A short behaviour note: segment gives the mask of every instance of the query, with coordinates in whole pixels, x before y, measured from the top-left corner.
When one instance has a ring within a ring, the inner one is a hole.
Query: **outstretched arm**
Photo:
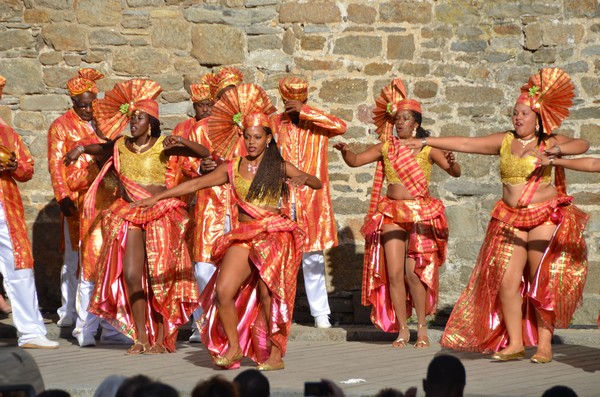
[[[440,137],[413,138],[404,140],[400,140],[400,143],[412,149],[419,149],[426,145],[436,148],[444,150],[477,154],[494,155],[498,155],[505,133],[496,133],[481,137],[464,137],[460,136]]]
[[[543,165],[548,165],[561,166],[568,169],[585,172],[600,172],[600,158],[585,157],[573,159],[568,159],[556,157],[538,153],[534,153],[535,156],[538,157],[537,163]]]
[[[288,162],[285,163],[286,169],[286,175],[289,179],[292,185],[298,187],[303,186],[307,186],[313,189],[318,190],[322,188],[322,184],[320,180],[316,177],[312,175],[306,173],[300,170],[292,164]]]
[[[364,151],[357,154],[351,151],[349,147],[346,143],[341,142],[334,144],[333,148],[341,152],[343,159],[349,167],[357,167],[373,162],[377,161],[382,159],[381,150],[383,143],[376,144],[371,146]]]
[[[181,156],[203,158],[207,157],[211,154],[208,149],[202,145],[196,142],[184,138],[180,136],[175,136],[171,135],[164,139],[163,144],[164,150],[167,155],[172,156]]]
[[[74,148],[68,152],[64,157],[63,161],[65,165],[69,165],[77,160],[83,153],[95,156],[99,156],[108,155],[112,153],[115,141],[108,141],[110,142],[99,144],[91,144],[83,146],[79,145]]]
[[[588,141],[584,139],[579,139],[571,138],[561,135],[554,135],[548,140],[549,143],[548,147],[545,151],[546,154],[551,155],[557,156],[566,155],[576,155],[586,153],[590,146]]]
[[[136,207],[148,208],[152,206],[159,200],[183,196],[208,187],[222,185],[228,182],[228,176],[227,171],[228,167],[228,163],[223,163],[217,167],[214,171],[207,175],[189,180],[171,188],[163,191],[148,198],[131,203],[130,206],[135,208]]]
[[[456,162],[455,157],[453,152],[432,148],[430,155],[431,160],[446,172],[450,175],[454,177],[460,177],[461,173],[460,165]]]

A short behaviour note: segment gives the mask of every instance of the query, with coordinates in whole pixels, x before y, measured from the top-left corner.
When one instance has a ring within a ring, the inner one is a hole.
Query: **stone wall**
[[[0,5],[0,73],[8,78],[0,114],[21,133],[36,158],[36,177],[21,187],[35,252],[39,291],[46,308],[59,306],[58,275],[60,256],[56,249],[59,234],[58,211],[50,186],[46,160],[46,131],[50,123],[70,106],[64,83],[82,66],[96,67],[108,76],[98,84],[103,91],[111,88],[115,82],[132,77],[145,77],[157,80],[164,89],[160,109],[164,130],[169,131],[192,112],[187,87],[204,73],[223,65],[236,64],[246,73],[246,81],[262,84],[282,109],[276,90],[278,79],[288,71],[306,77],[311,83],[309,102],[332,112],[348,122],[349,130],[342,138],[358,150],[375,141],[369,116],[377,93],[394,77],[402,77],[410,95],[424,103],[424,126],[437,135],[476,136],[511,128],[510,113],[520,86],[541,66],[561,66],[573,77],[577,96],[570,118],[562,126],[561,133],[590,140],[592,156],[600,151],[600,38],[599,8],[597,0],[426,0],[316,1],[240,0],[4,0]],[[496,158],[458,154],[464,176],[452,180],[437,169],[434,173],[432,191],[446,203],[451,230],[448,261],[441,271],[440,308],[447,313],[467,281],[487,225],[489,211],[501,193]],[[331,149],[330,162],[334,206],[337,217],[341,245],[329,252],[329,283],[335,315],[342,321],[364,321],[364,311],[358,310],[363,246],[359,231],[367,207],[374,166],[350,170]],[[590,269],[583,307],[576,313],[575,324],[594,324],[600,305],[600,212],[600,174],[568,173],[569,188],[579,205],[592,215],[587,229]]]

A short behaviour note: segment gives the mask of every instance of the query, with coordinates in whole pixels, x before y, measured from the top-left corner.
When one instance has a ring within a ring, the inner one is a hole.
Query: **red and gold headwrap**
[[[124,130],[129,122],[131,115],[136,111],[142,111],[158,119],[159,117],[159,111],[158,104],[155,99],[159,96],[162,90],[159,84],[152,80],[140,79],[133,79],[124,82],[120,82],[115,85],[112,90],[106,92],[105,97],[99,100],[94,102],[94,111],[100,130],[107,136],[115,136]]]
[[[270,127],[268,120],[266,121],[267,125],[259,124],[265,122],[261,117],[266,117],[276,111],[267,94],[261,87],[255,84],[246,83],[238,85],[235,89],[227,91],[213,107],[211,116],[208,121],[208,137],[212,144],[213,150],[217,152],[223,158],[230,160],[232,159],[239,144],[238,140],[243,133],[244,129],[250,126],[260,125]]]
[[[406,110],[411,110],[422,114],[421,106],[419,102],[415,100],[406,98],[393,104],[390,108],[389,112],[391,116],[395,117],[398,111],[408,109]]]
[[[376,100],[375,107],[373,111],[373,121],[376,126],[376,133],[378,134],[381,141],[385,141],[393,132],[395,121],[395,115],[398,109],[394,110],[394,105],[406,98],[406,90],[403,83],[400,78],[396,78],[387,86],[383,88],[379,96]]]
[[[569,114],[569,108],[573,105],[574,91],[574,86],[569,75],[560,68],[542,68],[539,72],[531,76],[526,84],[521,87],[521,95],[517,98],[517,103],[522,103],[530,106],[532,110],[539,114],[542,121],[543,129],[545,134],[551,134],[553,130],[559,127]]]
[[[95,81],[100,79],[104,77],[102,73],[94,69],[90,68],[80,68],[78,74],[78,76],[71,79],[67,82],[67,86],[70,96],[73,97],[82,94],[86,92],[98,93],[98,89]]]
[[[243,125],[244,129],[258,126],[262,127],[271,128],[270,120],[269,116],[263,113],[252,113],[245,116],[243,121]]]
[[[0,75],[0,97],[2,96],[3,90],[5,86],[6,82],[6,78],[4,76]]]
[[[282,97],[284,101],[293,100],[297,100],[303,102],[307,101],[308,95],[308,82],[298,77],[293,76],[289,76],[280,80],[279,85],[279,90]]]
[[[204,75],[199,83],[190,85],[191,99],[193,103],[199,102],[205,100],[214,101],[215,97],[215,92],[216,75],[212,73],[209,73]]]
[[[215,85],[215,96],[217,95],[225,88],[232,85],[236,86],[242,83],[244,75],[240,70],[234,67],[222,67],[217,75]]]

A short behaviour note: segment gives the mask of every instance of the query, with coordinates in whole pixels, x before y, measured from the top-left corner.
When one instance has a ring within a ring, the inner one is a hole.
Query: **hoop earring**
[[[417,131],[416,127],[414,130],[413,128],[412,135],[413,138],[416,137]]]

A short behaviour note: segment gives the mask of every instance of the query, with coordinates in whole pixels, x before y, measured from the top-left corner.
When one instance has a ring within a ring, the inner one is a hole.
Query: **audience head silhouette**
[[[427,378],[423,380],[423,387],[426,397],[435,397],[439,396],[450,397],[462,397],[466,381],[466,373],[463,365],[458,358],[448,355],[438,355],[429,364],[427,372]]]
[[[239,395],[241,397],[270,397],[270,387],[268,379],[258,370],[254,369],[249,369],[242,372],[234,378],[233,382],[238,385]]]

